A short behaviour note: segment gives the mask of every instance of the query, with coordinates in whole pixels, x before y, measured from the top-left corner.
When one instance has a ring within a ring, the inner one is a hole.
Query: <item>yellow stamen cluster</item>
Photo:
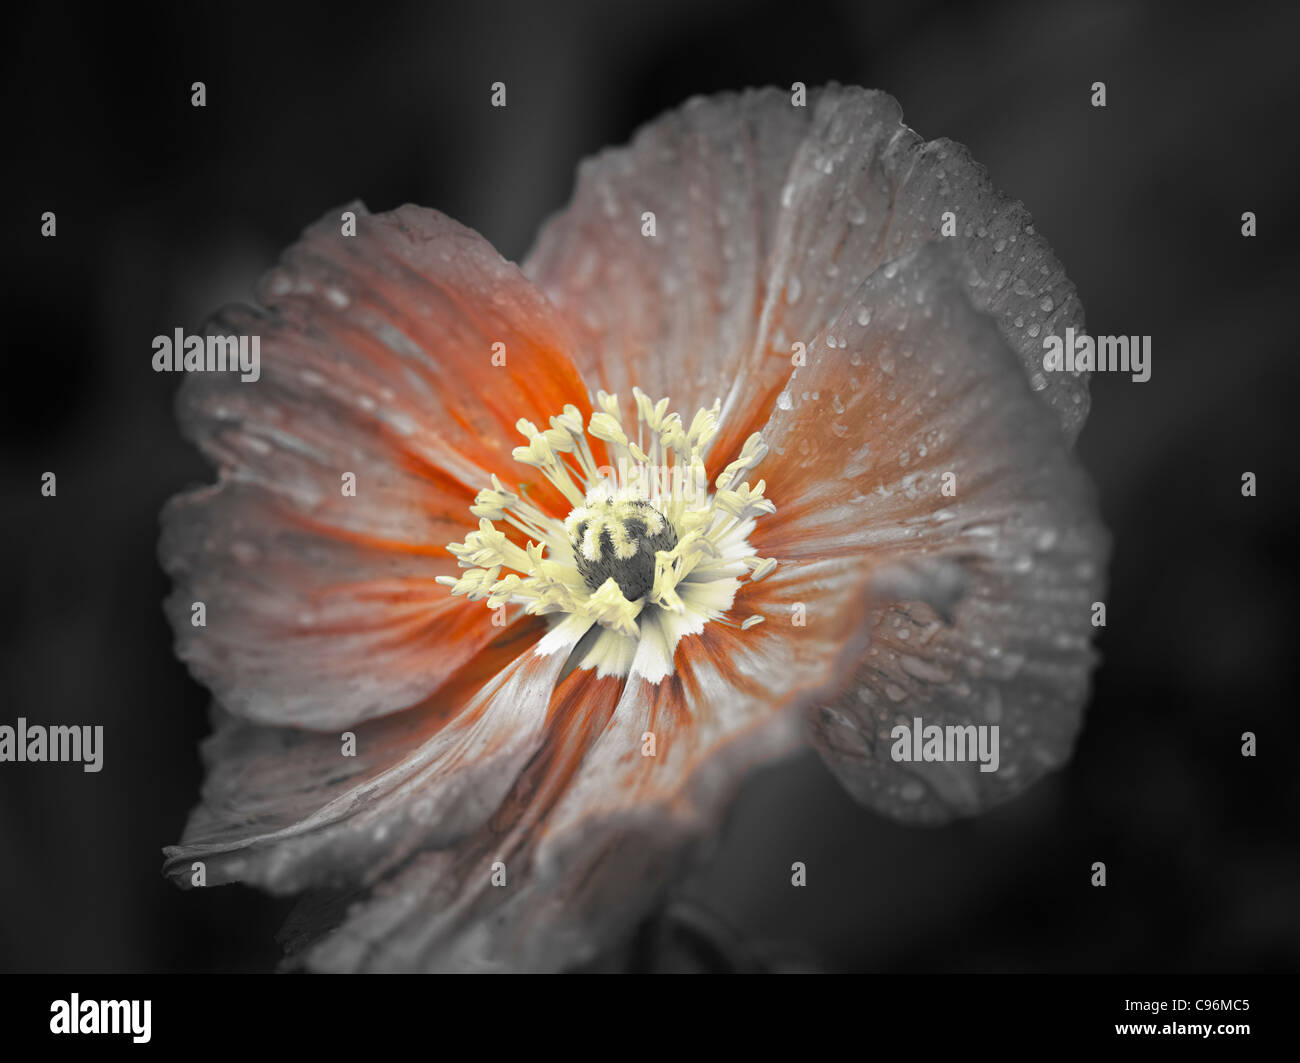
[[[745,541],[757,518],[776,509],[764,495],[764,480],[752,486],[743,479],[769,452],[760,433],[752,434],[709,491],[704,458],[718,431],[719,402],[696,413],[688,426],[669,409],[667,397],[656,402],[634,387],[637,421],[631,432],[624,426],[618,397],[601,391],[585,432],[578,409],[570,404],[543,429],[522,418],[516,425],[527,442],[513,451],[514,460],[538,469],[574,508],[562,523],[492,477],[492,486],[479,492],[470,511],[479,518],[479,529],[448,548],[464,571],[457,577],[438,577],[453,593],[490,606],[521,605],[532,615],[566,614],[566,644],[572,644],[593,624],[636,640],[643,611],[654,607],[681,615],[690,612],[691,585],[735,578],[746,573],[754,582],[771,573],[777,561],[750,555]],[[612,466],[597,466],[588,437],[604,441]],[[512,541],[496,523],[504,523],[528,538],[524,547]],[[753,615],[738,626],[746,630],[763,619]],[[721,620],[718,611],[709,607],[703,620]]]

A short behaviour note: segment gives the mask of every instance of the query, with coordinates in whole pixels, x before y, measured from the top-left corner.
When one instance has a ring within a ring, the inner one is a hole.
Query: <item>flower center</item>
[[[516,425],[529,444],[514,449],[515,460],[540,470],[573,507],[563,523],[542,511],[521,493],[511,492],[493,475],[491,488],[479,492],[470,511],[481,520],[477,531],[447,548],[465,571],[458,577],[439,577],[438,582],[499,612],[520,605],[526,614],[555,616],[552,627],[536,648],[538,655],[571,652],[576,667],[595,668],[599,675],[640,675],[655,683],[672,673],[675,649],[681,638],[699,633],[709,621],[747,629],[762,621],[756,614],[738,625],[726,618],[744,575],[755,582],[771,572],[777,561],[755,557],[747,542],[758,517],[775,511],[761,480],[753,487],[742,480],[769,452],[759,433],[752,435],[709,490],[703,455],[717,434],[719,404],[697,411],[688,427],[663,398],[656,403],[634,387],[637,416],[634,440],[624,429],[618,397],[601,391],[585,431],[577,407],[567,405],[544,432],[525,419]],[[614,466],[597,466],[589,438],[602,440]],[[498,521],[515,530],[515,539],[495,525]]]
[[[643,598],[653,588],[656,556],[659,551],[671,551],[679,542],[674,526],[647,501],[631,499],[619,502],[603,499],[574,510],[566,522],[578,569],[589,589],[597,592],[607,579],[613,578],[626,599],[633,601]]]

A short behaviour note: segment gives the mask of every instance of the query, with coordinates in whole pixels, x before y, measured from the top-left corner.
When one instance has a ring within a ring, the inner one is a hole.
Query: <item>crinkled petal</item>
[[[736,378],[756,342],[767,270],[781,214],[780,193],[793,155],[807,128],[806,115],[789,106],[789,97],[775,90],[696,98],[642,128],[627,147],[606,150],[581,164],[572,204],[546,225],[523,267],[567,316],[578,339],[574,357],[589,383],[629,399],[634,384],[654,397],[669,395],[686,416],[747,383]],[[654,235],[644,235],[646,212],[654,214]]]
[[[166,601],[179,655],[232,713],[248,719],[335,731],[421,702],[497,633],[488,610],[451,596],[435,578],[457,572],[456,563],[432,543],[450,541],[464,531],[449,519],[427,521],[435,540],[420,544],[381,540],[324,526],[281,498],[253,485],[227,480],[220,485],[173,498],[166,507],[160,554],[176,585]],[[195,602],[204,603],[204,626],[193,626]]]
[[[753,539],[756,551],[782,558],[857,558],[870,574],[871,643],[844,692],[811,716],[818,747],[841,779],[857,797],[899,818],[932,821],[972,812],[1015,793],[1069,756],[1095,659],[1090,647],[1092,603],[1100,597],[1108,540],[1098,518],[1093,491],[1050,413],[1034,398],[1016,357],[991,319],[973,306],[953,249],[932,244],[875,274],[809,348],[808,365],[794,377],[764,432],[773,449],[767,464],[768,496],[778,500],[778,512],[759,523]],[[926,724],[998,725],[1001,750],[998,771],[982,773],[976,763],[912,764],[892,761],[890,729],[918,717]]]
[[[356,236],[343,236],[335,214],[311,227],[258,286],[263,309],[231,308],[217,318],[216,329],[260,336],[261,377],[249,383],[230,373],[188,373],[177,402],[185,429],[221,468],[221,484],[174,500],[165,513],[161,557],[176,584],[169,606],[181,657],[232,713],[271,723],[331,729],[407,708],[431,693],[496,633],[483,606],[452,597],[433,580],[460,571],[445,547],[475,526],[468,506],[496,472],[509,487],[533,471],[512,461],[511,450],[523,440],[513,425],[522,416],[541,422],[569,402],[589,412],[585,388],[564,354],[565,329],[540,293],[476,234],[433,211],[410,207],[372,217],[358,203]],[[528,495],[536,502],[567,513],[549,485],[532,480]],[[208,626],[192,624],[192,604],[204,602]],[[493,365],[493,343],[503,343],[505,365]],[[355,475],[355,495],[343,493],[345,473]]]
[[[342,897],[306,898],[286,929],[285,940],[292,964],[322,971],[381,972],[532,969],[527,954],[499,948],[519,927],[506,913],[527,884],[534,830],[563,792],[616,706],[622,681],[587,671],[574,671],[560,684],[553,696],[545,743],[487,826],[457,846],[418,854],[374,888],[351,891]]]
[[[632,931],[688,859],[701,833],[717,823],[747,772],[797,749],[803,740],[802,707],[838,687],[864,648],[844,633],[864,631],[861,598],[840,561],[796,563],[741,593],[746,607],[771,619],[745,632],[710,624],[702,634],[682,640],[675,675],[657,685],[639,679],[624,684],[575,671],[556,694],[551,737],[487,829],[453,850],[423,855],[368,894],[351,897],[347,913],[329,933],[310,938],[300,961],[323,970],[560,970],[586,962]],[[648,732],[655,735],[655,756],[646,756]],[[492,885],[493,874],[503,869],[506,885]]]
[[[1070,326],[1082,328],[1082,311],[1073,287],[1022,206],[999,195],[963,147],[946,140],[926,142],[904,124],[898,104],[885,93],[832,85],[809,93],[806,107],[794,107],[789,92],[769,89],[695,99],[642,128],[627,147],[606,151],[582,164],[572,204],[546,227],[524,267],[568,316],[578,337],[577,360],[585,375],[613,392],[638,384],[652,395],[669,394],[686,410],[723,398],[723,429],[712,453],[727,457],[764,422],[791,369],[795,343],[808,345],[875,269],[929,241],[943,239],[962,255],[964,283],[978,308],[988,310],[1071,441],[1087,416],[1087,376],[1042,374],[1042,337]],[[655,214],[655,236],[641,235],[646,211]],[[942,235],[947,211],[952,211],[953,236]]]
[[[353,731],[355,756],[346,755],[343,737],[250,724],[220,712],[216,732],[203,747],[208,772],[202,803],[192,816],[181,845],[168,848],[167,872],[183,885],[190,882],[193,861],[205,864],[207,886],[240,879],[281,894],[319,886],[374,882],[419,849],[447,847],[483,827],[540,743],[562,656],[540,657],[529,651],[531,622],[508,632],[438,693],[436,704],[374,721]]]

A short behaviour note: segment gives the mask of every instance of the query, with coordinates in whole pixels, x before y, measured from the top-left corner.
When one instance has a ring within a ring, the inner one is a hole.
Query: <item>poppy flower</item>
[[[553,970],[584,963],[632,932],[717,823],[746,772],[811,743],[854,797],[892,817],[927,824],[974,813],[1018,792],[1069,757],[1094,663],[1090,618],[1108,550],[1090,485],[1070,448],[1088,413],[1086,376],[1042,372],[1042,338],[1084,323],[1075,290],[1021,206],[1000,196],[960,145],[919,139],[886,94],[830,85],[798,105],[775,89],[694,99],[581,165],[572,204],[548,223],[521,269],[502,259],[480,236],[435,211],[409,206],[374,216],[353,203],[354,233],[336,210],[308,229],[257,288],[258,304],[218,313],[211,331],[261,337],[261,379],[205,372],[187,376],[177,400],[185,431],[220,470],[217,484],[175,497],[165,509],[161,557],[176,586],[167,603],[181,657],[215,696],[202,799],[165,868],[179,883],[245,881],[278,894],[312,891],[285,932],[294,963],[316,970]],[[1000,727],[999,764],[895,760],[890,731],[918,717],[927,724]],[[788,877],[791,857],[778,855],[771,874]]]

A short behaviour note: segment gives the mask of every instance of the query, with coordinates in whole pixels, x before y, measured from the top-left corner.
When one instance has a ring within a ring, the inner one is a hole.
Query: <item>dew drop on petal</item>
[[[924,787],[920,782],[913,780],[909,780],[899,789],[899,796],[904,800],[911,803],[919,801],[924,795]]]
[[[904,655],[900,657],[900,664],[904,671],[916,678],[927,682],[939,684],[951,682],[952,677],[951,673],[933,663],[914,656]]]

